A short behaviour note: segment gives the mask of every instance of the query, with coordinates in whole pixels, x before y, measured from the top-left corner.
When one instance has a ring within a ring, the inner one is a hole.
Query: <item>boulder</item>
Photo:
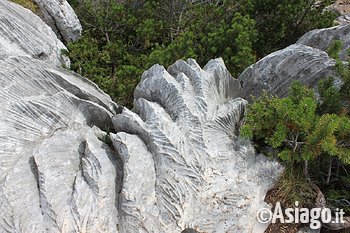
[[[305,45],[325,51],[326,51],[334,40],[341,40],[343,44],[343,47],[339,55],[342,60],[348,60],[349,56],[348,55],[348,51],[350,47],[350,24],[346,24],[348,25],[335,26],[335,27],[320,29],[316,29],[309,32],[308,32],[299,39],[296,43],[297,44],[301,44]]]
[[[2,59],[13,56],[28,56],[48,62],[57,65],[69,66],[69,59],[61,55],[61,50],[66,48],[63,43],[59,40],[49,26],[48,26],[36,15],[29,10],[6,0],[2,0],[0,3],[0,59]]]
[[[316,87],[320,79],[331,76],[335,76],[335,85],[340,87],[341,81],[334,70],[335,61],[328,56],[326,52],[307,46],[299,44],[294,44],[286,48],[275,52],[268,55],[246,69],[238,78],[242,88],[241,96],[251,101],[251,96],[259,96],[263,91],[267,91],[268,93],[282,97],[287,96],[289,87],[293,81],[297,80],[310,87]]]
[[[58,37],[66,42],[71,42],[75,41],[80,38],[82,31],[82,27],[78,18],[74,11],[70,5],[66,0],[34,0],[39,6],[44,20],[54,31]]]

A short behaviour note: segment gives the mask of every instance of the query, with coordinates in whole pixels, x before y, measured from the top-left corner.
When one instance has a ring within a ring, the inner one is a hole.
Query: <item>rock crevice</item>
[[[77,40],[80,38],[82,31],[82,27],[77,16],[72,8],[66,0],[33,0],[39,5],[42,15],[43,19],[52,29],[56,33],[57,37],[65,42],[72,42]]]

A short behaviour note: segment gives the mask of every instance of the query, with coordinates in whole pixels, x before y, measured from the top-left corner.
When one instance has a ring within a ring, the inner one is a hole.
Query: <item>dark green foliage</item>
[[[342,79],[343,83],[342,88],[341,86],[340,92],[343,103],[348,110],[349,112],[350,108],[350,71],[349,64],[345,64],[341,61],[338,58],[336,65],[337,70]]]
[[[236,13],[230,22],[221,21],[214,25],[207,26],[196,31],[195,29],[183,32],[171,43],[167,46],[159,47],[150,53],[150,64],[158,63],[167,66],[178,59],[195,58],[200,65],[204,65],[210,58],[221,57],[225,60],[226,65],[233,74],[235,76],[239,75],[245,68],[256,60],[252,47],[256,37],[257,33],[255,30],[255,21],[251,19],[248,15],[243,16],[239,13]]]
[[[331,188],[330,188],[326,191],[325,195],[327,198],[327,203],[334,209],[339,208],[343,209],[346,213],[346,215],[349,215],[350,213],[350,175],[346,175],[348,176],[342,176],[337,180],[331,184]],[[341,187],[340,189],[338,188]]]
[[[252,0],[253,6],[254,6],[252,14],[257,23],[258,39],[255,49],[257,50],[259,57],[261,57],[277,49],[283,48],[293,43],[306,32],[316,28],[322,28],[331,26],[335,17],[335,12],[324,11],[324,7],[335,1],[326,0],[320,1],[310,0]]]
[[[336,70],[338,74],[341,78],[343,82],[343,84],[338,92],[338,94],[336,89],[331,90],[332,89],[331,84],[327,82],[323,84],[321,83],[321,88],[322,86],[330,88],[331,89],[324,94],[328,95],[328,100],[329,104],[327,105],[331,105],[334,104],[335,106],[339,105],[342,107],[342,111],[345,112],[349,113],[350,109],[350,71],[349,64],[344,63],[339,57],[339,54],[343,47],[343,46],[342,42],[338,40],[334,40],[327,50],[328,55],[334,59],[336,60]],[[336,102],[338,97],[340,102]],[[334,94],[337,96],[332,96],[330,95]]]
[[[330,26],[334,17],[328,13],[320,13],[323,8],[323,3],[318,7],[313,7],[308,10],[304,9],[309,1],[301,0],[289,2],[285,1],[266,0],[209,1],[202,3],[195,1],[182,0],[174,1],[146,0],[142,1],[130,0],[119,1],[109,0],[70,0],[82,23],[84,31],[82,39],[74,43],[68,45],[68,54],[72,62],[72,69],[95,82],[115,100],[121,105],[132,106],[132,93],[141,76],[141,72],[156,63],[167,66],[179,59],[195,58],[200,65],[205,65],[208,60],[218,57],[222,57],[231,73],[236,77],[249,65],[255,62],[258,56],[262,56],[287,44],[294,41],[302,34],[311,29],[321,26]],[[318,19],[314,20],[317,13]]]
[[[336,60],[336,67],[339,76],[344,81],[340,88],[334,86],[334,78],[330,77],[321,80],[318,85],[319,98],[317,102],[310,90],[300,84],[294,83],[287,98],[280,99],[275,97],[269,98],[266,94],[256,100],[252,105],[246,118],[246,122],[241,131],[242,136],[253,138],[262,149],[268,146],[274,148],[274,154],[286,164],[286,170],[278,184],[277,192],[286,203],[290,203],[291,199],[312,201],[313,192],[310,188],[309,182],[302,182],[298,171],[304,170],[304,178],[312,178],[313,182],[317,184],[325,194],[327,202],[331,207],[345,209],[349,214],[350,192],[346,191],[350,185],[349,171],[350,165],[350,142],[349,91],[350,70],[347,64],[342,62],[339,58],[339,54],[342,48],[342,42],[334,41],[326,52]],[[304,199],[295,191],[294,181],[306,192],[312,195],[308,198]]]
[[[131,107],[132,101],[132,94],[134,87],[138,82],[142,71],[157,63],[167,66],[179,59],[196,58],[200,65],[204,65],[210,58],[223,57],[229,69],[237,76],[241,71],[256,60],[252,46],[256,38],[255,23],[248,15],[243,15],[238,12],[244,4],[225,2],[221,5],[192,3],[188,1],[162,1],[154,0],[141,2],[137,1],[118,2],[105,0],[91,0],[81,1],[79,6],[76,1],[71,2],[75,5],[84,29],[84,34],[82,39],[75,43],[68,45],[68,54],[72,61],[72,69],[97,83],[101,88],[112,96],[119,104]]]
[[[152,4],[145,4],[143,10],[139,12],[131,7],[126,7],[124,4],[113,1],[103,1],[87,0],[82,2],[76,9],[84,28],[83,36],[78,42],[74,43],[68,44],[68,54],[72,62],[72,69],[95,82],[115,100],[120,104],[131,107],[133,90],[135,86],[139,81],[140,76],[146,65],[147,56],[144,54],[150,45],[155,43],[159,38],[161,30],[161,25],[154,24],[150,18],[145,20],[142,16],[143,12],[152,9]],[[154,29],[157,25],[157,30]]]
[[[251,105],[244,125],[241,131],[241,136],[248,138],[252,138],[258,141],[262,141],[268,146],[273,148],[278,158],[286,162],[286,166],[292,168],[297,164],[305,162],[305,175],[308,176],[307,161],[311,161],[322,155],[326,155],[336,157],[344,164],[350,164],[350,150],[349,146],[350,140],[350,118],[345,115],[339,115],[327,113],[322,115],[318,115],[316,110],[317,106],[317,102],[311,90],[303,86],[299,83],[293,83],[290,90],[289,97],[284,98],[270,97],[266,94],[262,95]]]
[[[264,139],[265,144],[277,150],[277,156],[288,163],[293,164],[309,158],[304,157],[307,150],[305,143],[307,137],[313,129],[317,120],[316,111],[317,104],[315,98],[314,100],[312,91],[304,87],[299,83],[293,83],[293,84],[290,90],[290,97],[286,98],[270,97],[266,93],[256,100],[250,107],[247,115],[245,124],[242,128],[241,133],[242,137],[254,138],[260,141]]]
[[[311,163],[311,170],[315,178],[315,181],[320,187],[324,193],[328,204],[332,208],[341,208],[346,211],[346,215],[350,215],[350,210],[349,206],[350,202],[350,175],[350,165],[348,165],[350,153],[350,137],[349,133],[341,133],[342,129],[339,132],[338,144],[345,148],[345,153],[340,156],[335,157],[330,154],[323,154]],[[319,115],[320,114],[332,113],[340,116],[340,128],[349,128],[349,113],[350,107],[349,103],[350,89],[350,70],[347,64],[342,62],[339,58],[339,54],[343,47],[342,42],[336,39],[330,46],[327,51],[328,55],[334,59],[336,59],[336,67],[339,77],[342,78],[343,84],[340,88],[334,88],[334,78],[331,77],[320,81],[318,88],[320,95],[320,102],[318,108]]]
[[[322,103],[317,106],[317,102],[312,91],[299,83],[295,83],[291,86],[289,96],[285,98],[270,97],[266,93],[257,99],[250,107],[241,131],[241,137],[252,138],[263,148],[269,147],[273,149],[273,155],[285,164],[286,169],[279,181],[276,189],[279,200],[288,205],[297,201],[305,205],[312,204],[315,197],[315,193],[310,178],[326,193],[326,198],[329,204],[339,208],[349,203],[350,193],[342,191],[344,186],[350,186],[350,180],[343,177],[350,177],[347,171],[350,163],[350,118],[340,110],[341,93],[333,87],[333,79],[329,78],[320,83],[319,87]],[[332,107],[332,103],[338,104]],[[334,169],[334,164],[338,165]]]
[[[318,84],[318,91],[320,96],[320,100],[318,108],[318,112],[321,114],[332,113],[336,114],[340,114],[342,109],[341,96],[340,92],[339,91],[335,86],[334,88],[334,78],[332,77],[328,77],[330,78],[322,79]]]
[[[342,42],[339,40],[334,40],[331,44],[327,50],[327,52],[329,56],[330,57],[334,59],[339,59],[339,53],[341,52],[342,48]]]

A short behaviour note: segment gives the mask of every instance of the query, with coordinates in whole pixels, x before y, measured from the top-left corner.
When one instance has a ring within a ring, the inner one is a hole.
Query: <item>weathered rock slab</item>
[[[252,144],[239,140],[238,133],[245,110],[246,101],[236,96],[239,89],[238,81],[230,76],[221,59],[212,60],[202,70],[194,60],[179,61],[167,70],[157,64],[145,73],[135,92],[135,113],[124,107],[123,111],[93,84],[78,75],[29,57],[14,57],[0,60],[0,197],[2,202],[0,214],[0,232],[180,232],[187,228],[195,229],[199,232],[262,232],[267,226],[258,223],[256,219],[257,209],[267,206],[263,200],[267,191],[275,182],[282,169],[277,162],[268,160],[263,156],[256,156]],[[108,139],[101,129],[111,131],[112,146],[106,145]]]
[[[211,60],[203,69],[192,59],[185,61],[180,60],[166,70],[157,64],[144,73],[141,81],[135,91],[134,113],[124,108],[123,113],[113,117],[114,127],[119,132],[111,137],[114,146],[124,161],[124,176],[121,203],[121,218],[127,220],[122,222],[122,229],[134,229],[129,232],[142,232],[141,225],[146,232],[180,232],[188,227],[199,232],[263,232],[267,225],[260,225],[256,219],[258,209],[266,206],[263,200],[267,191],[273,184],[282,169],[278,164],[261,156],[257,157],[251,144],[239,140],[238,132],[245,110],[246,101],[237,97],[239,90],[238,80],[231,77],[221,59]],[[154,220],[152,224],[146,221]],[[137,179],[138,186],[134,185]]]
[[[0,59],[2,59],[13,56],[28,56],[48,62],[57,65],[63,65],[68,67],[70,63],[68,58],[61,55],[61,50],[66,48],[63,43],[59,40],[50,27],[45,24],[40,18],[29,10],[6,0],[2,0],[0,3]]]
[[[301,44],[305,45],[325,51],[327,50],[334,40],[338,40],[342,41],[343,47],[339,55],[342,60],[347,61],[349,57],[348,55],[348,51],[350,47],[350,24],[346,24],[348,25],[337,26],[329,28],[319,29],[313,30],[308,32],[299,39],[295,44]]]
[[[334,69],[335,61],[328,56],[326,52],[307,46],[299,44],[294,44],[286,48],[275,52],[268,55],[246,69],[238,78],[241,84],[242,90],[242,98],[251,99],[251,96],[259,96],[264,91],[277,96],[284,97],[288,94],[288,89],[293,81],[298,81],[310,87],[316,87],[320,79],[332,76],[336,77],[335,84],[339,85],[341,82]]]
[[[1,165],[0,174],[0,232],[117,232],[118,219],[117,200],[121,177],[115,155],[109,147],[98,139],[90,126],[95,125],[101,128],[108,127],[112,128],[111,117],[117,113],[118,107],[103,93],[94,85],[79,76],[43,62],[27,57],[15,57],[0,60],[0,161]]]
[[[53,32],[42,20],[26,9],[4,0],[0,4],[0,112],[0,232],[24,232],[29,233],[54,232],[84,232],[88,233],[123,232],[180,232],[185,229],[195,229],[199,232],[263,232],[267,226],[257,222],[256,216],[258,208],[267,207],[263,200],[267,191],[275,182],[282,169],[276,161],[271,161],[261,155],[257,156],[251,144],[238,138],[247,101],[239,97],[241,91],[239,81],[231,77],[221,58],[212,60],[202,69],[194,60],[178,61],[167,69],[157,64],[143,74],[142,80],[135,90],[134,111],[119,107],[93,83],[82,77],[57,66],[65,63],[60,54],[60,49],[65,48]]]
[[[72,8],[66,0],[34,0],[39,6],[44,20],[54,31],[58,37],[66,42],[70,42],[75,41],[81,37],[82,27],[79,20],[77,16]]]

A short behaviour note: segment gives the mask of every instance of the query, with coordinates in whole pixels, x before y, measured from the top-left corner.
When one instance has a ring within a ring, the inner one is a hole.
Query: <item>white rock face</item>
[[[116,157],[114,153],[102,142],[95,135],[90,126],[95,125],[101,128],[112,127],[111,117],[117,113],[118,109],[114,103],[92,83],[81,77],[43,62],[27,57],[14,57],[0,60],[0,161],[1,165],[0,174],[0,232],[117,232],[118,217],[117,204],[118,189],[121,182],[117,182],[120,176]]]
[[[48,26],[37,16],[29,10],[6,0],[0,0],[0,60],[12,56],[28,56],[45,61],[52,64],[69,66],[69,59],[61,55],[61,49],[66,49],[62,42],[58,40],[56,36],[49,26]]]
[[[331,44],[334,40],[341,40],[343,44],[343,46],[342,50],[340,54],[340,58],[343,60],[347,60],[349,58],[348,55],[348,50],[350,47],[350,25],[348,24],[349,25],[345,25],[328,28],[322,29],[318,29],[308,32],[299,39],[296,43],[305,45],[316,48],[321,50],[326,51]]]
[[[238,81],[231,77],[221,59],[211,60],[202,70],[195,61],[190,59],[186,62],[179,60],[167,70],[157,64],[144,73],[142,79],[135,92],[134,113],[126,109],[113,119],[115,129],[120,132],[112,135],[113,144],[123,161],[124,167],[123,186],[120,199],[121,232],[180,232],[186,228],[195,229],[199,232],[263,232],[266,226],[258,224],[256,217],[258,209],[266,206],[263,200],[267,191],[274,182],[281,169],[277,163],[268,161],[262,156],[256,157],[252,145],[242,142],[238,138],[238,132],[245,109],[246,101],[237,97],[239,86]]]
[[[202,70],[193,60],[177,62],[167,70],[157,65],[146,72],[135,93],[135,113],[125,108],[121,114],[118,107],[92,83],[79,76],[30,57],[13,57],[0,60],[0,210],[0,232],[180,232],[186,228],[196,229],[200,232],[262,232],[267,225],[259,225],[256,219],[256,213],[259,208],[266,205],[263,200],[267,190],[275,181],[281,170],[280,165],[254,153],[253,146],[238,139],[237,134],[244,112],[246,101],[236,97],[239,82],[230,76],[221,60],[213,60]],[[113,127],[119,132],[111,136],[114,149],[97,138],[104,134],[100,129],[109,129],[113,132]]]
[[[34,0],[39,6],[43,16],[45,22],[53,29],[60,39],[62,39],[66,42],[76,41],[81,35],[82,27],[78,18],[72,8],[66,0]]]
[[[239,97],[240,89],[238,80],[232,78],[221,59],[212,60],[202,70],[194,60],[178,61],[167,70],[157,64],[145,73],[135,92],[135,113],[116,104],[94,84],[86,79],[55,65],[61,64],[59,49],[64,47],[51,30],[35,15],[21,7],[4,0],[0,2],[0,201],[0,232],[50,233],[61,232],[91,233],[140,232],[162,232],[177,233],[187,228],[205,232],[263,232],[267,226],[259,224],[256,219],[258,209],[266,206],[263,200],[267,191],[275,182],[282,169],[278,163],[256,155],[251,144],[238,138],[238,134],[247,101]],[[103,130],[111,132],[111,144],[107,144],[108,138]]]
[[[335,70],[334,72],[335,61],[328,56],[326,52],[307,46],[298,44],[294,44],[284,49],[275,52],[268,55],[246,69],[238,78],[241,84],[242,90],[241,96],[247,99],[251,99],[251,95],[255,96],[259,96],[264,90],[271,94],[283,97],[287,95],[290,84],[295,80],[297,80],[310,87],[316,87],[320,79],[332,76],[337,77]],[[341,79],[335,78],[336,86],[341,83]]]
[[[252,145],[248,142],[240,140],[238,136],[247,101],[239,97],[247,97],[251,94],[259,95],[263,89],[283,97],[292,80],[299,80],[310,86],[316,86],[319,78],[334,75],[333,69],[335,62],[322,50],[331,42],[317,38],[331,37],[345,40],[346,27],[319,31],[315,34],[305,35],[302,43],[309,41],[314,48],[300,44],[294,45],[269,55],[247,69],[237,80],[232,78],[221,59],[212,60],[202,69],[194,60],[178,61],[167,69],[157,65],[145,72],[135,91],[134,110],[121,109],[94,84],[84,78],[56,66],[65,63],[60,54],[60,49],[65,48],[48,26],[28,10],[4,0],[0,4],[0,199],[0,232],[44,233],[49,232],[103,233],[128,232],[180,233],[185,229],[194,229],[199,232],[251,232],[255,233],[264,232],[266,225],[258,223],[256,216],[259,209],[268,206],[263,201],[267,191],[275,182],[282,169],[279,164],[255,153]],[[111,132],[109,139],[102,130]],[[49,5],[54,1],[45,1]]]

